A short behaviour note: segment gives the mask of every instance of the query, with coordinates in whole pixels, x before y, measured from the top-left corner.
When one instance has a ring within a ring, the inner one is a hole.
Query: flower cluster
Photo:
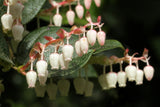
[[[68,96],[69,91],[70,87],[70,81],[63,78],[63,79],[59,80],[56,84],[51,81],[50,83],[46,85],[47,80],[50,72],[48,69],[57,70],[65,70],[69,68],[69,65],[73,58],[74,49],[79,57],[82,57],[82,55],[87,54],[90,46],[95,46],[96,40],[101,47],[105,44],[106,37],[106,33],[101,29],[103,25],[101,22],[101,17],[98,15],[97,22],[93,22],[90,14],[87,10],[85,17],[88,23],[81,27],[73,26],[75,17],[75,14],[71,7],[71,3],[76,0],[65,0],[59,3],[53,0],[50,0],[51,6],[52,5],[53,9],[56,9],[56,13],[53,17],[53,21],[55,26],[61,26],[63,18],[59,12],[60,7],[64,5],[69,5],[69,9],[66,14],[69,25],[71,25],[72,27],[70,32],[68,32],[63,29],[59,29],[56,33],[58,35],[58,39],[48,36],[44,36],[48,43],[42,43],[38,42],[34,45],[29,54],[29,60],[25,65],[20,68],[20,72],[26,76],[27,83],[29,88],[35,88],[36,94],[39,97],[43,97],[46,91],[48,94],[50,100],[55,99],[57,91],[58,89],[62,96]],[[111,88],[115,88],[117,83],[119,84],[119,87],[125,87],[127,81],[135,81],[137,85],[143,84],[143,78],[145,74],[146,79],[150,81],[152,78],[154,73],[154,69],[149,63],[148,51],[149,50],[145,49],[141,57],[135,57],[136,53],[131,56],[128,53],[128,48],[126,50],[123,58],[118,58],[114,56],[110,58],[110,72],[106,73],[105,69],[106,65],[104,65],[104,69],[103,74],[98,77],[98,80],[103,90]],[[2,23],[4,31],[12,30],[13,35],[15,40],[21,41],[24,29],[21,23],[21,18],[22,11],[24,7],[21,3],[25,0],[4,0],[7,7],[7,14],[4,14],[1,18]],[[82,95],[87,96],[91,96],[93,91],[94,84],[87,79],[89,78],[84,79],[83,77],[79,76],[80,77],[74,78],[73,82],[75,89],[76,93]],[[78,18],[82,19],[84,15],[84,7],[80,4],[80,0],[77,0],[77,4],[75,7],[75,11],[78,17]],[[48,62],[44,54],[47,50],[47,46],[54,46],[54,51],[49,55]],[[112,65],[119,62],[120,66],[120,71],[117,73],[113,71]],[[91,5],[92,0],[84,0],[84,5],[86,9],[89,10]],[[74,47],[70,43],[70,39],[74,36],[79,36],[78,40],[74,43]],[[143,70],[140,69],[138,63],[140,61],[144,61],[147,65]],[[101,4],[101,0],[93,0],[98,8]],[[122,65],[125,61],[130,64],[124,68],[126,69],[123,72]],[[26,72],[26,70],[30,66],[30,70]],[[52,24],[52,19],[51,22]]]
[[[60,37],[58,39],[54,39],[54,38],[48,36],[44,36],[45,39],[49,41],[45,44],[39,43],[39,42],[35,44],[35,45],[32,49],[29,56],[30,56],[30,60],[29,61],[26,65],[28,66],[30,63],[31,67],[30,71],[26,73],[26,75],[29,87],[32,88],[35,86],[37,75],[35,71],[33,71],[33,61],[34,63],[35,59],[39,59],[38,60],[36,63],[36,67],[38,75],[38,79],[41,85],[45,85],[46,80],[47,82],[48,72],[48,64],[44,57],[44,53],[47,46],[54,45],[54,52],[49,55],[49,63],[51,67],[51,69],[55,70],[59,70],[59,69],[63,70],[68,69],[69,63],[72,59],[74,50],[75,50],[78,56],[82,56],[82,55],[87,53],[89,48],[89,46],[93,46],[95,43],[97,38],[99,45],[103,46],[105,42],[105,38],[106,36],[105,32],[101,30],[102,25],[100,25],[100,21],[101,19],[102,18],[98,17],[98,22],[94,23],[91,20],[90,16],[88,16],[89,18],[89,23],[82,27],[78,28],[74,26],[71,31],[72,32],[68,32],[63,29],[59,29],[56,34]],[[77,36],[75,35],[79,35],[79,40],[76,41],[74,47],[69,43],[69,41],[72,36]],[[97,27],[99,28],[99,32],[97,34],[97,31],[93,29],[95,28]],[[91,26],[91,29],[87,31],[86,28],[86,27]],[[67,42],[65,44],[64,40],[65,38]],[[22,67],[22,70],[25,70],[25,65],[23,69]],[[60,50],[61,48],[62,52],[60,53],[59,49]],[[32,80],[33,78],[34,75],[34,81]],[[85,36],[86,34],[87,36],[87,37]],[[82,34],[82,38],[81,36]]]
[[[111,88],[116,88],[116,84],[118,83],[119,87],[125,87],[126,85],[127,79],[131,82],[135,81],[137,86],[143,84],[143,79],[145,74],[145,78],[149,81],[153,78],[154,70],[154,69],[149,63],[150,56],[149,58],[148,55],[148,50],[146,49],[144,49],[143,55],[140,57],[134,57],[136,53],[131,56],[128,55],[128,49],[126,49],[125,54],[126,55],[122,58],[118,58],[114,56],[111,57],[110,62],[111,63],[110,68],[110,73],[109,71],[106,75],[105,71],[105,67],[104,65],[104,70],[103,74],[98,77],[99,82],[103,90],[105,90]],[[119,63],[120,65],[120,71],[118,73],[114,72],[113,73],[112,65],[113,61],[115,63]],[[143,69],[143,70],[139,68],[138,61],[140,60],[146,63],[146,65]],[[124,61],[129,62],[129,65],[125,67],[125,69],[123,72],[122,65],[122,64]],[[134,64],[135,62],[135,66]]]
[[[84,14],[84,7],[80,4],[80,0],[77,0],[77,4],[75,8],[75,12],[74,12],[71,7],[71,2],[76,1],[74,0],[66,0],[62,2],[59,3],[53,0],[50,0],[50,4],[54,7],[56,8],[56,13],[53,17],[53,21],[55,26],[61,26],[62,24],[62,22],[63,18],[59,12],[59,9],[62,5],[70,3],[69,4],[69,9],[66,14],[66,15],[69,25],[73,25],[74,24],[75,14],[76,11],[76,13],[78,17],[78,18],[82,19]],[[87,10],[91,8],[90,7],[92,2],[92,0],[84,0],[84,3],[85,7]],[[101,1],[102,0],[94,0],[95,3],[97,7],[100,7]]]
[[[22,40],[23,36],[24,28],[22,24],[21,23],[21,18],[22,12],[24,8],[24,5],[21,3],[27,2],[27,0],[4,0],[4,5],[8,6],[7,7],[7,13],[3,15],[2,14],[1,20],[3,28],[3,30],[6,34],[8,31],[12,31],[12,35],[13,35],[15,41],[19,41],[18,42]]]

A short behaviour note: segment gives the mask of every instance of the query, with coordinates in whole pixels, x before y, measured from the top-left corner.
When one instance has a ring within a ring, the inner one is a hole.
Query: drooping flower
[[[36,65],[38,76],[45,76],[45,74],[47,70],[47,66],[48,66],[47,62],[43,60],[38,60],[40,61],[37,61]]]
[[[26,73],[26,78],[28,86],[28,88],[34,88],[36,83],[37,77],[37,73],[35,71],[31,70]]]
[[[75,8],[77,15],[81,20],[83,18],[84,10],[83,6],[79,4],[75,7]]]
[[[153,78],[154,72],[154,68],[150,65],[146,65],[148,66],[145,66],[143,70],[144,70],[144,73],[147,80],[149,81]]]
[[[120,87],[125,87],[126,85],[127,77],[125,72],[123,71],[119,71],[117,74],[117,78],[119,86]]]
[[[59,62],[60,58],[59,54],[55,52],[55,53],[50,54],[49,59],[51,67],[51,69],[59,69]]]
[[[88,51],[88,46],[89,48],[88,43],[88,41],[86,37],[82,37],[80,40],[80,44],[81,52],[82,50],[83,54],[86,54]]]
[[[56,27],[57,26],[61,26],[62,24],[62,19],[63,19],[61,15],[59,14],[55,14],[53,17],[53,21]]]
[[[66,45],[64,45],[62,49],[63,54],[65,62],[66,61],[71,61],[72,59],[73,54],[74,50],[73,46],[68,44]]]
[[[93,46],[94,45],[96,41],[97,33],[95,30],[91,29],[88,31],[87,32],[87,38],[90,45]]]
[[[74,23],[75,14],[73,10],[69,10],[68,12],[67,10],[66,16],[69,24],[71,25],[75,24]]]
[[[111,88],[116,88],[117,80],[117,73],[113,72],[109,72],[108,74],[107,72],[106,79],[107,77],[108,87]]]
[[[97,39],[99,44],[102,46],[105,44],[106,33],[103,31],[99,31],[97,34]]]

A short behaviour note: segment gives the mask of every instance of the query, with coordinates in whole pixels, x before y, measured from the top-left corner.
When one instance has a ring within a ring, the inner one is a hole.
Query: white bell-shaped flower
[[[92,96],[94,85],[91,81],[86,80],[86,84],[84,94],[85,97],[89,97]]]
[[[50,100],[55,100],[56,99],[57,89],[57,85],[54,83],[51,83],[47,84],[47,93],[49,97]]]
[[[83,54],[83,52],[81,50],[80,40],[76,41],[75,45],[75,49],[78,56],[82,56]]]
[[[84,4],[86,8],[86,9],[90,9],[90,8],[92,1],[93,0],[84,0]]]
[[[96,31],[91,29],[92,30],[87,31],[87,39],[90,45],[93,46],[94,45],[96,41],[97,33]]]
[[[76,91],[76,94],[78,94],[82,95],[84,92],[86,84],[86,80],[84,78],[80,77],[76,78],[73,80],[74,87]]]
[[[3,27],[4,30],[9,30],[10,31],[12,27],[13,22],[13,18],[11,14],[4,14],[3,16],[2,14],[1,20]]]
[[[64,60],[67,61],[71,61],[72,59],[73,54],[74,50],[73,46],[68,44],[69,45],[64,45],[62,49],[63,54],[64,56]]]
[[[119,71],[117,74],[117,80],[120,88],[121,87],[125,87],[126,85],[127,77],[125,72],[123,71]]]
[[[95,3],[97,7],[100,7],[101,4],[101,0],[94,0]]]
[[[62,80],[59,80],[57,86],[58,84],[59,93],[60,91],[61,96],[68,96],[68,95],[70,88],[70,84],[69,80],[64,79],[60,79]]]
[[[129,65],[125,67],[125,71],[128,78],[128,81],[135,81],[136,77],[136,73],[137,69],[134,65]]]
[[[79,4],[75,7],[75,8],[77,15],[81,20],[83,18],[84,10],[83,6]]]
[[[99,31],[97,34],[97,39],[99,44],[102,46],[105,44],[106,33],[103,31]]]
[[[106,74],[103,74],[99,76],[98,79],[99,82],[101,87],[102,87],[103,90],[105,90],[109,89],[106,77]]]
[[[110,88],[116,88],[117,80],[117,73],[113,72],[109,72],[109,74],[108,72],[106,76],[107,80],[108,86]]]
[[[137,69],[136,74],[136,85],[140,85],[143,84],[143,78],[144,74],[142,70],[141,69]]]
[[[55,53],[50,54],[49,59],[51,67],[51,69],[59,69],[59,62],[60,58],[59,54],[55,52]]]
[[[149,82],[153,77],[154,73],[154,68],[150,65],[146,65],[148,66],[145,66],[143,70],[146,78]]]
[[[42,60],[38,60],[40,61],[37,61],[36,65],[38,76],[45,76],[45,75],[47,68],[48,65],[46,61]]]
[[[75,15],[74,11],[70,10],[68,12],[67,10],[66,16],[69,24],[72,25],[74,24],[74,21]]]
[[[23,37],[24,28],[22,24],[16,24],[14,25],[13,25],[12,29],[12,33],[15,41],[21,41]]]
[[[86,37],[82,37],[80,40],[80,44],[81,52],[82,50],[83,54],[86,54],[88,51],[88,46],[89,48],[88,43],[88,41]]]
[[[55,14],[53,17],[53,21],[56,27],[57,26],[61,26],[62,25],[62,21],[63,17],[59,14]]]
[[[26,78],[28,86],[28,88],[34,88],[36,83],[37,77],[37,73],[36,72],[31,70],[32,71],[28,71],[26,74]]]

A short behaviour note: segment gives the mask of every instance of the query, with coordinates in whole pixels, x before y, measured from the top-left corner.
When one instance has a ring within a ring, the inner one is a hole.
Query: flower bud
[[[128,81],[135,81],[137,68],[133,65],[129,65],[125,67],[125,71],[127,75],[128,79]]]
[[[51,55],[50,53],[49,62],[50,60],[51,69],[59,69],[59,54],[57,53],[52,53]]]
[[[103,46],[105,42],[106,34],[104,31],[100,31],[97,33],[97,37],[98,43],[102,46]]]
[[[106,74],[103,74],[99,76],[98,79],[99,82],[101,87],[102,87],[103,91],[104,90],[110,89],[108,87],[108,84],[106,78]]]
[[[35,86],[36,81],[37,77],[37,73],[34,71],[28,71],[26,74],[26,81],[27,79],[28,88],[34,88]]]
[[[96,41],[97,32],[94,30],[90,30],[88,31],[87,32],[87,37],[89,44],[91,44],[92,47],[95,43]]]
[[[81,50],[80,41],[79,39],[78,41],[76,41],[75,45],[75,49],[78,56],[82,56],[83,54]]]
[[[24,10],[24,5],[21,3],[17,2],[16,4],[11,6],[10,8],[10,12],[13,17],[13,19],[20,18],[20,17],[22,14],[23,8]]]
[[[117,74],[114,72],[109,72],[108,74],[107,72],[106,79],[107,77],[108,87],[111,88],[116,88],[117,78]]]
[[[50,100],[55,100],[56,99],[57,89],[57,85],[53,83],[49,83],[48,85],[47,83],[47,93],[49,97]]]
[[[55,26],[61,26],[62,22],[62,18],[63,19],[61,15],[59,14],[55,14],[53,18],[53,23],[54,21]]]
[[[139,69],[137,69],[136,74],[136,85],[140,85],[143,84],[143,71]]]
[[[4,14],[3,16],[2,14],[1,20],[4,30],[11,30],[13,22],[12,15],[10,14]]]
[[[38,60],[40,61],[37,61],[36,66],[38,74],[38,76],[45,76],[45,75],[47,68],[48,65],[46,61],[42,60]]]
[[[24,28],[23,25],[19,24],[15,24],[17,25],[13,25],[12,29],[12,33],[15,41],[21,41],[23,37]]]
[[[62,96],[68,96],[69,91],[70,87],[70,83],[69,80],[63,79],[62,79],[58,81],[58,88],[61,95]]]
[[[39,82],[37,82],[35,88],[35,92],[37,97],[44,97],[46,89],[46,87],[45,86],[41,86]]]
[[[86,84],[86,80],[84,78],[78,77],[79,78],[75,78],[73,82],[75,90],[76,90],[76,94],[78,94],[82,95],[84,92],[84,91]]]
[[[83,18],[84,10],[83,6],[79,4],[75,7],[75,8],[77,15],[81,20]]]
[[[127,81],[126,73],[123,71],[119,71],[117,75],[117,79],[118,81],[119,87],[125,87],[126,85],[126,79]]]
[[[75,15],[74,11],[70,10],[68,12],[67,10],[66,16],[69,24],[72,25],[74,24],[74,21]]]
[[[97,7],[100,7],[101,4],[101,0],[94,0],[95,3]]]
[[[91,81],[86,80],[86,84],[84,94],[85,98],[86,97],[92,96],[94,85]]]
[[[86,54],[88,51],[88,42],[86,37],[82,37],[80,40],[80,45],[81,51],[84,53],[82,54]]]
[[[84,4],[86,8],[86,9],[90,9],[91,4],[92,0],[84,0]]]
[[[144,73],[147,80],[149,81],[153,78],[154,72],[154,68],[150,65],[146,66],[145,66],[143,70],[144,70]]]
[[[45,86],[46,84],[46,83],[48,76],[48,69],[47,71],[46,69],[45,74],[44,76],[40,75],[38,77],[39,81],[41,86]]]
[[[67,61],[71,61],[72,59],[73,54],[74,50],[73,46],[71,45],[64,45],[62,49],[63,54],[64,56],[64,60]]]

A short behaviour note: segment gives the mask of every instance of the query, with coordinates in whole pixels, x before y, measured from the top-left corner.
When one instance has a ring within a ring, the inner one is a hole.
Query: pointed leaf
[[[24,3],[24,7],[25,7],[22,14],[22,24],[25,24],[32,20],[37,14],[39,12],[46,0],[28,0],[28,2]]]
[[[118,41],[114,40],[107,40],[105,45],[102,47],[97,43],[87,51],[89,52],[81,57],[80,57],[74,52],[72,61],[69,64],[69,68],[66,70],[51,70],[50,63],[48,67],[49,72],[49,76],[62,76],[71,74],[77,71],[81,68],[85,66],[90,59],[93,54],[95,55],[102,52],[103,51],[105,51],[117,48],[123,48],[123,47]],[[28,59],[28,54],[31,49],[36,42],[39,42],[45,44],[49,42],[43,38],[45,37],[43,36],[47,36],[46,35],[54,38],[58,38],[60,37],[56,34],[59,29],[61,29],[61,27],[49,27],[51,28],[46,27],[42,27],[42,28],[36,30],[27,35],[24,39],[20,44],[18,50],[18,56],[20,56],[16,59],[20,62],[18,63],[25,64]],[[53,46],[49,46],[46,48],[46,52],[44,53],[45,59],[49,64],[49,55],[54,52],[54,48]],[[79,37],[74,35],[70,38],[69,42],[73,47],[75,43],[79,38]],[[67,28],[62,28],[68,32],[70,30]],[[60,54],[62,51],[60,47],[59,52]],[[66,39],[64,39],[64,43],[66,43]],[[63,31],[62,29],[61,31]]]

